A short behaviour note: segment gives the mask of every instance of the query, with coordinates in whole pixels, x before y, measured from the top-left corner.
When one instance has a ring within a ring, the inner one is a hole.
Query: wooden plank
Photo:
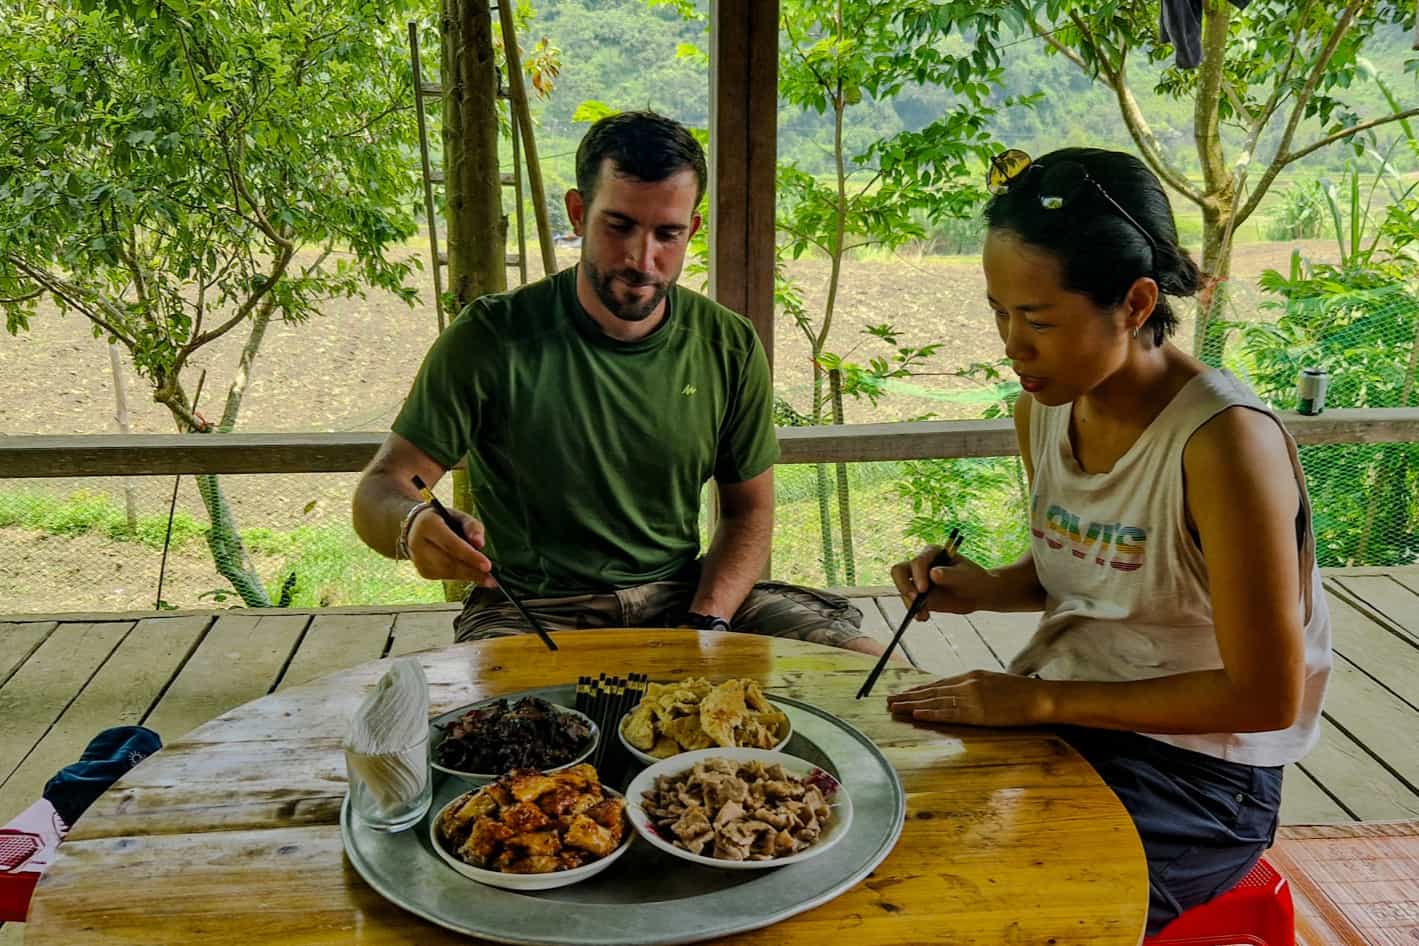
[[[815,427],[778,428],[781,464],[1001,456],[1015,455],[1018,450],[1013,424],[1008,420],[968,420],[878,424],[830,425]]]
[[[1041,617],[1040,612],[998,612],[978,611],[966,617],[1003,667],[1008,666],[1013,657],[1021,651],[1032,637]]]
[[[911,651],[918,667],[930,673],[942,676],[959,674],[974,669],[1001,670],[1000,663],[964,616],[951,614],[931,614],[926,622],[916,624],[906,632],[904,639],[910,642]],[[906,607],[897,596],[881,596],[876,600],[889,622],[895,627],[905,615]]]
[[[861,629],[875,640],[885,645],[890,642],[895,629],[887,620],[878,607],[874,598],[863,598],[853,602],[862,610],[863,618],[861,624]],[[902,652],[910,661],[911,657],[911,649],[907,648]]]
[[[384,432],[340,432],[328,433],[138,434],[6,437],[0,444],[0,477],[71,477],[125,475],[171,475],[181,473],[351,472],[363,469],[386,437]]]
[[[1415,733],[1419,731],[1419,715],[1414,708],[1384,688],[1342,656],[1336,655],[1326,699],[1325,717],[1390,768],[1412,791],[1419,787],[1419,752],[1415,752]]]
[[[1349,822],[1354,817],[1326,793],[1318,782],[1307,773],[1303,764],[1286,766],[1283,779],[1280,813],[1281,825]]]
[[[1419,593],[1419,566],[1401,566],[1386,569],[1386,574],[1391,578],[1413,592]]]
[[[1371,611],[1389,625],[1406,633],[1413,652],[1419,655],[1419,594],[1388,576],[1349,576],[1330,579],[1333,583],[1340,586],[1364,604],[1361,610]]]
[[[393,628],[393,640],[387,656],[396,657],[420,651],[437,649],[454,644],[453,621],[458,612],[454,610],[402,613],[397,614]]]
[[[1399,633],[1379,624],[1335,594],[1329,594],[1328,601],[1330,606],[1334,650],[1413,706],[1419,709],[1419,646],[1401,637]]]
[[[255,608],[235,607],[227,609],[180,609],[169,611],[142,610],[109,612],[73,612],[30,614],[3,618],[4,620],[20,623],[40,621],[55,621],[61,623],[81,623],[126,620],[140,620],[153,617],[181,617],[198,615],[235,614],[264,615],[388,614],[412,612],[457,610],[459,606],[446,603],[429,604],[373,605],[351,605],[320,608]]]
[[[80,692],[133,626],[132,622],[60,624],[0,690],[0,718],[5,724],[0,729],[0,786],[4,783]]]
[[[0,478],[243,473],[353,472],[364,468],[386,436],[384,432],[284,433],[17,436],[0,439]],[[778,428],[783,463],[838,462],[1016,455],[1017,447],[1011,421],[1002,419]],[[1312,418],[1281,411],[1282,422],[1300,444],[1419,442],[1419,408],[1337,409]],[[756,19],[764,3],[749,4]]]
[[[5,924],[0,924],[0,946],[21,946],[23,939],[24,924],[18,923],[7,923]]]
[[[311,618],[305,615],[225,613],[219,617],[143,724],[158,732],[167,743],[179,738],[198,726],[239,705],[266,695],[278,680]]]
[[[394,614],[370,614],[366,615],[321,615],[313,618],[277,688],[281,690],[309,682],[330,673],[381,657],[385,651],[394,621]]]
[[[1323,786],[1325,790],[1354,815],[1340,820],[1382,820],[1419,817],[1419,795],[1398,779],[1368,752],[1328,720],[1323,718],[1320,726],[1321,736],[1319,744],[1300,762],[1307,773]],[[1283,781],[1283,806],[1285,802],[1286,787]]]
[[[58,624],[54,621],[34,621],[15,623],[0,623],[0,686],[3,686],[44,641]]]
[[[0,823],[8,819],[39,798],[44,785],[58,769],[78,759],[90,739],[109,727],[139,724],[211,623],[211,618],[181,618],[157,618],[140,622],[128,633],[51,728],[0,788]]]

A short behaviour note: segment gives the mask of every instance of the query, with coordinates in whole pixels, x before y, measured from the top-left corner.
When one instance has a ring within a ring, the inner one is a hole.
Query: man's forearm
[[[400,531],[404,518],[418,500],[411,487],[406,489],[373,469],[365,473],[356,489],[352,506],[352,515],[355,531],[368,546],[385,557],[394,558]]]
[[[693,612],[722,617],[730,621],[761,574],[768,559],[772,526],[772,511],[755,510],[732,516],[726,515],[721,518],[709,551],[706,555],[697,590],[690,607]]]

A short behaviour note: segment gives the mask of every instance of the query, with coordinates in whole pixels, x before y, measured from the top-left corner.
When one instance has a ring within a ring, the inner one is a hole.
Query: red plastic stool
[[[1232,890],[1206,903],[1186,911],[1157,934],[1144,940],[1144,946],[1294,946],[1294,910],[1289,884],[1265,859],[1261,859]]]

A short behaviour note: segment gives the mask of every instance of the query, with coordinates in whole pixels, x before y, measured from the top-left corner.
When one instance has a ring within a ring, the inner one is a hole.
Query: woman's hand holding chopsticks
[[[895,564],[891,570],[892,580],[908,607],[920,592],[927,592],[926,602],[914,618],[919,621],[927,620],[928,612],[945,612],[963,614],[990,607],[993,587],[997,580],[994,575],[972,561],[958,554],[953,555],[950,566],[932,567],[932,562],[941,550],[941,546],[929,546],[911,561]]]

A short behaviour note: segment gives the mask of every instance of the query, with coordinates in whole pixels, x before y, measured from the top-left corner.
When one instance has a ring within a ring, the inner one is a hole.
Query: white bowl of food
[[[587,761],[595,750],[600,734],[595,721],[579,711],[535,697],[524,697],[515,701],[499,697],[465,705],[441,714],[431,722],[430,758],[433,769],[475,785],[487,784],[513,768],[530,768],[547,774],[563,771]]]
[[[516,891],[535,891],[569,886],[600,874],[624,854],[636,835],[626,825],[624,796],[600,784],[593,766],[581,765],[550,775],[526,769],[510,773],[449,801],[429,822],[430,839],[437,854],[462,875],[485,885]]]
[[[716,748],[681,754],[659,762],[642,771],[627,788],[626,813],[636,833],[658,849],[693,864],[724,869],[764,869],[799,863],[824,853],[844,837],[851,825],[854,810],[847,791],[834,776],[806,760],[773,750]]]
[[[745,748],[782,750],[792,736],[792,724],[788,715],[763,693],[756,680],[732,679],[715,685],[703,678],[690,678],[675,683],[650,683],[640,702],[617,722],[617,735],[629,754],[646,766],[691,751],[714,748]]]

